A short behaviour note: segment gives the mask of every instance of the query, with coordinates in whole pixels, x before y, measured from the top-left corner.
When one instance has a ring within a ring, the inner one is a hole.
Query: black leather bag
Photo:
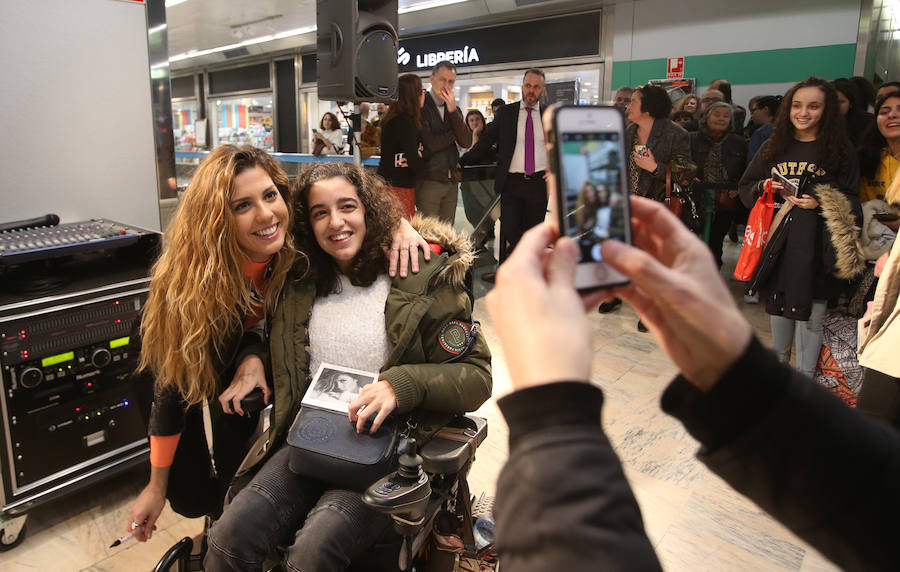
[[[362,492],[374,482],[394,470],[396,462],[396,450],[400,437],[400,424],[389,416],[375,434],[371,435],[367,432],[356,434],[356,424],[350,422],[346,414],[306,407],[302,407],[287,436],[287,443],[291,448],[289,462],[290,470],[296,474],[316,479],[338,488]]]

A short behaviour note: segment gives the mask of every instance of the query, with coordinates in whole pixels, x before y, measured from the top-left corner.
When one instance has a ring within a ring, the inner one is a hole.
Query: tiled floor
[[[677,371],[649,335],[636,332],[636,316],[627,306],[609,315],[591,314],[595,337],[594,382],[603,388],[607,397],[604,413],[606,430],[620,455],[642,509],[646,529],[665,568],[672,571],[781,570],[837,570],[753,504],[736,493],[694,459],[696,445],[676,421],[659,410],[659,394]],[[107,548],[128,524],[128,506],[146,480],[146,472],[135,471],[98,485],[83,493],[30,513],[25,543],[0,556],[0,569],[6,571],[57,570],[126,571],[151,569],[165,550],[178,539],[199,533],[203,521],[183,519],[166,508],[153,539],[145,544],[131,542],[114,549]],[[481,447],[470,479],[471,491],[494,493],[495,481],[507,455],[507,429],[494,400],[510,390],[503,353],[480,299],[476,311],[494,353],[494,397],[478,411],[489,419],[489,437]],[[740,284],[730,281],[735,297],[765,344],[770,341],[767,317],[759,306],[744,305]],[[733,265],[737,247],[727,242],[727,257]]]

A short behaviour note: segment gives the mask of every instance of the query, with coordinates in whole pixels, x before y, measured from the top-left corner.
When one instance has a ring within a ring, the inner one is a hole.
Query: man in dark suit
[[[496,144],[497,162],[495,191],[501,195],[500,264],[504,261],[513,250],[524,232],[544,220],[548,201],[546,184],[544,178],[547,164],[539,100],[545,90],[545,76],[543,70],[532,68],[525,71],[522,87],[522,101],[511,103],[499,108],[494,115],[494,119],[485,129],[472,149],[459,160],[462,165],[478,164],[490,156],[492,147]]]

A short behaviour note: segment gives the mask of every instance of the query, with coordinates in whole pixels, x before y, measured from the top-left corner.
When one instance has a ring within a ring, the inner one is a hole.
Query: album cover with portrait
[[[315,374],[309,387],[301,402],[303,406],[329,410],[346,414],[349,412],[348,405],[356,399],[364,386],[376,382],[378,378],[378,372],[367,372],[327,363],[322,363]]]

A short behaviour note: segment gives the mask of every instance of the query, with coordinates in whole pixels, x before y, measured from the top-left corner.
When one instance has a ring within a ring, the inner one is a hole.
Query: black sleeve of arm
[[[458,107],[450,116],[449,123],[455,138],[455,142],[462,148],[468,148],[472,146],[472,132],[463,118],[461,110]]]
[[[766,141],[752,159],[743,174],[739,182],[739,193],[741,200],[745,207],[752,208],[759,197],[762,193],[762,182],[766,179],[770,177],[770,168],[768,162],[763,158],[764,150],[770,141]]]
[[[900,482],[900,434],[889,427],[870,422],[802,374],[778,362],[776,356],[754,339],[744,354],[711,390],[702,393],[680,376],[664,391],[662,409],[680,419],[688,431],[702,444],[698,458],[723,479],[841,567],[850,570],[894,570],[900,560]],[[857,487],[852,494],[840,494],[843,486]]]
[[[182,433],[185,426],[185,404],[176,390],[168,388],[163,390],[156,386],[154,390],[154,397],[151,407],[148,434],[152,436],[168,436]]]
[[[461,166],[494,163],[494,156],[493,146],[498,142],[498,122],[496,119],[485,127],[474,146],[461,157],[459,162]]]
[[[639,509],[621,466],[600,425],[602,392],[588,383],[552,384],[518,391],[497,402],[510,426],[510,457],[499,478],[494,513],[496,519],[498,551],[505,567],[522,572],[557,570],[660,570],[660,565],[645,532]]]
[[[402,126],[401,144],[402,150],[407,160],[408,167],[412,172],[414,178],[421,178],[424,173],[425,167],[425,161],[420,154],[419,147],[421,140],[421,135],[413,119],[409,118]]]

